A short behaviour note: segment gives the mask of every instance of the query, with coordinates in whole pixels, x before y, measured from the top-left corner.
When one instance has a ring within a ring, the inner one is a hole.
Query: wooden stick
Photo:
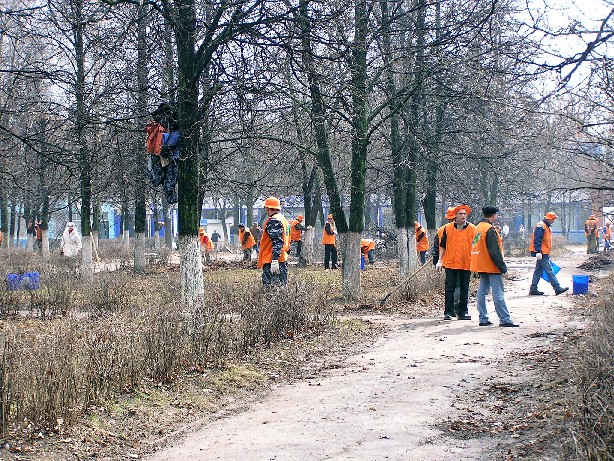
[[[427,266],[430,261],[430,259],[426,261],[424,265],[422,265],[406,278],[399,284],[396,286],[385,295],[380,301],[380,308],[382,308],[389,297],[394,293],[400,288],[404,286],[407,282],[420,272]]]

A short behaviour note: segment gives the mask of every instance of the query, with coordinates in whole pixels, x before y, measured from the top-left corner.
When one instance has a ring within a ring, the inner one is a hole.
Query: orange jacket
[[[475,235],[476,226],[468,222],[463,229],[456,229],[455,222],[451,222],[444,227],[445,241],[445,251],[442,264],[447,269],[465,270],[470,271],[471,253],[471,248],[473,239]]]
[[[588,219],[585,223],[585,236],[592,235],[597,235],[598,233],[598,229],[597,220],[595,219]]]
[[[543,229],[544,231],[541,243],[541,253],[549,256],[552,246],[552,233],[551,228],[542,221],[539,221],[534,228],[529,248],[530,251],[537,253],[535,245],[535,238],[536,232],[535,232],[538,227]]]
[[[429,242],[427,234],[425,230],[420,225],[416,225],[415,227],[416,249],[418,253],[424,251],[428,251],[429,247]]]
[[[486,233],[492,228],[496,234],[498,246],[503,256],[503,250],[502,241],[500,235],[489,221],[482,221],[477,225],[471,251],[471,257],[470,270],[474,272],[494,274],[499,274],[502,272],[493,261],[486,243]]]
[[[253,237],[249,231],[245,228],[244,227],[242,231],[240,227],[238,233],[239,242],[241,243],[243,249],[251,249],[252,247],[256,245],[256,243]],[[247,239],[245,239],[245,235],[247,232]]]
[[[299,220],[295,219],[290,222],[290,238],[292,242],[301,241],[302,239],[302,231],[296,228],[297,223],[298,224],[302,224]]]
[[[203,232],[199,231],[199,237],[200,245],[204,247],[208,250],[212,250],[213,248],[213,244],[210,238],[204,229]]]
[[[146,150],[149,154],[156,155],[160,155],[162,144],[163,135],[167,130],[161,125],[155,122],[152,122],[147,124],[145,129],[147,133],[146,146]]]
[[[361,239],[360,244],[362,253],[363,253],[365,257],[368,257],[368,252],[375,249],[375,244],[374,240],[370,239]]]
[[[335,245],[336,243],[336,234],[329,234],[327,231],[327,226],[333,233],[336,229],[336,227],[333,223],[332,225],[328,222],[326,222],[323,231],[322,240],[322,244],[327,245]]]
[[[284,262],[287,260],[287,256],[290,246],[290,227],[285,217],[279,212],[269,217],[264,223],[263,228],[263,232],[261,236],[258,258],[258,268],[262,268],[264,264],[271,263],[273,259],[273,244],[266,230],[269,220],[274,219],[278,220],[282,224],[284,232],[283,233],[283,248],[278,259],[279,262]]]
[[[611,240],[611,228],[606,226],[603,230],[604,238],[609,241]]]

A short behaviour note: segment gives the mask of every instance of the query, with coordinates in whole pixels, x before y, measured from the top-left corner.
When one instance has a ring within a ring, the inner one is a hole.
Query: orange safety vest
[[[213,244],[211,240],[206,232],[201,232],[203,233],[199,233],[199,237],[200,245],[205,247],[208,251],[209,250],[213,249]]]
[[[444,231],[446,235],[446,243],[445,252],[442,264],[446,269],[465,270],[470,271],[471,250],[472,242],[475,235],[476,226],[469,222],[464,229],[456,229],[454,221],[445,226]]]
[[[589,219],[585,222],[585,235],[596,235],[597,233],[597,220]]]
[[[544,228],[544,233],[541,246],[541,254],[549,255],[552,247],[552,232],[550,227],[546,225],[543,221],[540,221],[534,228],[532,237],[530,243],[529,250],[532,252],[537,252],[534,245],[535,231],[538,227]]]
[[[329,234],[326,232],[326,228],[324,228],[321,242],[325,245],[335,245],[336,243],[336,235],[334,234]],[[334,231],[336,228],[334,224],[326,223],[330,225],[332,231]]]
[[[160,155],[161,149],[162,147],[163,135],[167,130],[161,125],[155,122],[153,122],[146,125],[147,138],[145,144],[147,153],[154,155]]]
[[[429,243],[428,238],[426,231],[421,227],[423,226],[417,226],[415,231],[416,245],[416,249],[418,253],[422,252],[423,251],[428,251],[429,247]],[[424,237],[418,241],[419,236],[424,233]]]
[[[287,256],[290,246],[290,226],[286,219],[282,214],[278,212],[267,219],[264,223],[263,228],[263,232],[261,236],[258,259],[258,268],[262,268],[264,264],[272,262],[272,242],[266,230],[266,227],[270,219],[275,219],[281,222],[284,230],[283,234],[284,242],[284,246],[279,257],[278,262],[284,262],[287,260]]]
[[[296,230],[296,225],[300,223],[300,221],[296,219],[294,219],[294,220],[290,222],[290,238],[292,242],[301,241],[302,239],[302,231],[297,229]]]
[[[251,249],[254,245],[255,247],[256,243],[250,231],[248,234],[248,239],[243,244],[245,234],[247,231],[244,227],[242,231],[239,229],[238,233],[239,241],[241,244],[243,249]]]
[[[610,228],[606,226],[604,229],[603,234],[604,234],[604,238],[609,241],[611,240],[611,228]]]
[[[472,243],[470,270],[473,272],[495,274],[501,273],[497,266],[493,262],[488,251],[486,243],[486,234],[490,229],[495,227],[489,222],[480,222],[476,227],[475,236]],[[495,228],[498,244],[498,245],[503,255],[503,247],[500,235]]]
[[[364,257],[368,257],[368,252],[375,249],[375,244],[374,240],[370,239],[361,239],[360,243],[362,252],[366,256]]]

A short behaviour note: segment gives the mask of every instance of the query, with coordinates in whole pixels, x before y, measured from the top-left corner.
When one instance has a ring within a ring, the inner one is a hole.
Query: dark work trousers
[[[287,284],[288,274],[288,267],[287,262],[280,262],[279,267],[280,271],[279,274],[271,274],[271,263],[265,263],[263,266],[262,281],[264,286],[276,285],[278,286]]]
[[[446,267],[445,272],[446,276],[445,283],[445,308],[444,315],[455,316],[454,301],[454,293],[458,282],[460,286],[460,297],[456,314],[459,316],[468,315],[468,305],[469,285],[471,272],[467,270],[447,269]]]
[[[329,262],[332,263],[332,269],[337,269],[337,250],[335,245],[331,244],[325,244],[324,267],[325,269],[329,269]]]
[[[426,263],[426,256],[427,250],[425,250],[420,252],[419,251],[420,264],[423,265]]]
[[[296,244],[296,256],[299,257],[300,257],[302,249],[302,240],[297,240],[299,241],[293,241],[290,243],[295,244]]]

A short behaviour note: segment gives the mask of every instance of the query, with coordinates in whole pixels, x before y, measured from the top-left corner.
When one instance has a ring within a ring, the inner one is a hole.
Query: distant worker
[[[425,229],[416,221],[415,224],[415,230],[416,250],[419,256],[420,264],[423,265],[426,263],[426,255],[429,248],[429,243],[427,234]]]
[[[434,238],[433,244],[431,248],[431,260],[435,266],[439,260],[439,243],[443,234],[444,229],[447,223],[439,227],[436,232]],[[451,317],[455,317],[460,299],[460,284],[457,282],[455,289],[453,298],[454,300],[453,311],[452,309]],[[454,211],[455,207],[448,207],[446,212],[445,219],[449,222],[453,221],[455,217]]]
[[[200,227],[198,230],[198,234],[201,250],[204,254],[205,262],[210,263],[211,262],[213,249],[213,244],[210,238],[204,228]]]
[[[555,290],[556,296],[568,291],[568,287],[561,287],[553,271],[549,257],[552,246],[552,233],[551,226],[558,216],[553,212],[547,212],[542,221],[536,224],[531,239],[529,249],[532,256],[536,257],[536,264],[529,292],[530,295],[544,295],[544,292],[538,291],[538,284],[544,272],[546,273],[549,282]]]
[[[337,269],[337,252],[336,245],[337,231],[335,222],[332,214],[328,214],[328,219],[324,226],[322,238],[322,243],[325,247],[324,262],[324,269],[327,270],[330,268]],[[328,265],[332,263],[332,267]]]
[[[274,197],[268,197],[265,201],[264,207],[268,217],[264,223],[260,243],[260,249],[258,259],[258,268],[263,268],[262,281],[264,286],[277,285],[286,285],[288,273],[287,256],[290,244],[290,231],[289,224],[286,219],[281,213],[281,204],[278,198]]]
[[[60,254],[70,258],[75,257],[82,248],[82,242],[81,237],[75,228],[73,222],[68,222],[66,227],[62,235],[60,246]]]
[[[211,240],[213,245],[214,253],[214,254],[217,259],[217,253],[219,252],[221,245],[221,235],[215,229],[211,236]]]
[[[361,239],[360,244],[362,253],[364,257],[365,261],[369,261],[369,264],[374,264],[375,260],[374,259],[375,241],[372,239]]]
[[[525,237],[525,228],[523,224],[520,224],[518,229],[518,233],[519,233],[521,239],[524,239]]]
[[[498,208],[487,204],[482,210],[484,218],[476,227],[475,236],[472,243],[470,268],[472,272],[480,274],[480,281],[476,296],[477,306],[479,317],[479,326],[489,326],[493,324],[489,319],[486,303],[486,297],[492,287],[492,296],[496,312],[499,318],[499,327],[516,327],[520,326],[512,321],[505,301],[503,276],[508,270],[503,258],[503,248],[502,239],[493,225],[497,216]]]
[[[303,215],[298,215],[295,219],[290,222],[290,234],[291,244],[296,244],[296,256],[300,258],[302,249],[302,232],[306,229],[303,225],[304,218]]]
[[[609,251],[611,247],[611,223],[607,222],[602,231],[604,240],[604,252],[609,252]]]
[[[251,262],[252,248],[256,245],[255,241],[248,228],[246,228],[244,224],[240,223],[238,226],[238,236],[244,255],[243,260],[246,261]]]
[[[591,214],[589,218],[585,223],[585,235],[587,239],[587,254],[591,254],[598,253],[597,239],[598,237],[598,225],[597,220],[595,216]]]
[[[254,238],[254,239],[256,243],[255,248],[257,255],[259,252],[259,244],[261,237],[262,233],[262,229],[259,225],[258,222],[254,222],[250,228],[250,232]]]
[[[502,239],[506,239],[508,237],[510,229],[507,223],[504,223],[501,229],[501,235]]]
[[[445,266],[445,301],[444,320],[450,320],[454,314],[454,294],[457,283],[460,284],[460,297],[457,314],[457,320],[471,320],[468,310],[469,284],[471,275],[470,266],[471,247],[475,232],[475,226],[467,221],[467,217],[471,212],[470,206],[463,204],[454,208],[455,220],[445,226],[439,245],[439,259],[436,265],[438,272]]]

